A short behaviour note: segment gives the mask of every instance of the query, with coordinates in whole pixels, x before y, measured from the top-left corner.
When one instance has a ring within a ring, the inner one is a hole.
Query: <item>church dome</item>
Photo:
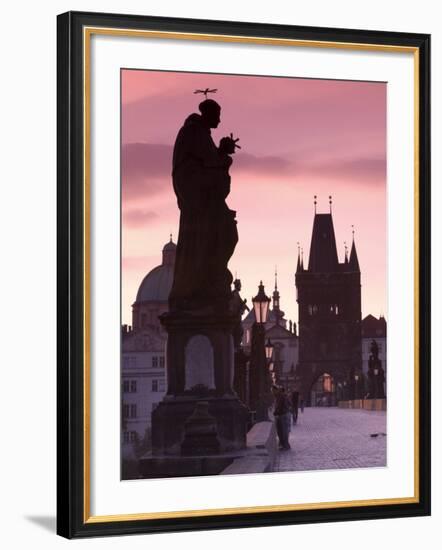
[[[136,298],[136,302],[155,301],[167,301],[172,287],[174,271],[173,266],[167,265],[160,265],[151,270],[144,278],[138,290]]]
[[[175,252],[176,250],[176,245],[171,239],[169,242],[165,244],[163,248],[163,252],[166,251],[171,251]]]
[[[136,298],[136,303],[145,302],[167,302],[173,283],[176,248],[176,244],[170,240],[163,248],[163,259],[162,264],[151,270],[143,279],[139,287]]]

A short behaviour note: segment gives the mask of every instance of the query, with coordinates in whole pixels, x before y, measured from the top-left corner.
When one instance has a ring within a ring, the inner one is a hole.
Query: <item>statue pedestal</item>
[[[248,413],[244,404],[240,402],[232,387],[234,370],[234,349],[232,333],[238,321],[237,316],[228,314],[212,315],[177,313],[165,313],[160,319],[168,334],[166,354],[167,380],[167,393],[152,413],[152,456],[193,456],[228,453],[245,448]],[[202,401],[205,403],[203,413],[201,407]]]

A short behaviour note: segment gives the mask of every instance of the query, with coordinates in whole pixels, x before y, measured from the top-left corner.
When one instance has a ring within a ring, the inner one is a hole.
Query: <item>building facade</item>
[[[171,238],[162,251],[162,263],[150,271],[141,282],[135,301],[132,306],[132,327],[125,325],[122,328],[121,396],[122,443],[141,443],[149,434],[152,410],[162,399],[167,389],[165,355],[166,334],[159,320],[159,316],[168,311],[168,299],[173,281],[176,247]]]
[[[299,312],[299,359],[297,371],[301,393],[307,405],[335,405],[339,399],[354,398],[356,390],[356,381],[360,378],[362,370],[361,327],[361,275],[354,237],[349,258],[346,251],[344,262],[339,263],[332,214],[319,214],[315,212],[309,257],[308,268],[304,267],[303,258],[298,253],[298,261],[295,279]]]

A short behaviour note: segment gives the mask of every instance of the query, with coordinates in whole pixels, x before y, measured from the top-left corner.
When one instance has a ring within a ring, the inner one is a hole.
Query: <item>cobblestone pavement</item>
[[[381,435],[386,433],[386,413],[356,409],[345,409],[322,407],[304,408],[304,413],[299,412],[298,423],[291,428],[290,439],[291,450],[278,452],[275,465],[275,471],[297,471],[375,467],[386,466],[386,435]],[[379,434],[372,438],[371,434]]]

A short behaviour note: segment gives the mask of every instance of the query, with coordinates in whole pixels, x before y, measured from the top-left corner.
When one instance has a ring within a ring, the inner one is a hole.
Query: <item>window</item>
[[[314,304],[315,305],[308,305],[308,312],[310,316],[313,316],[317,314],[318,312],[318,306]]]
[[[163,379],[153,379],[152,382],[152,392],[165,392],[165,380]]]
[[[132,367],[136,366],[136,356],[132,355],[125,355],[123,359],[123,366],[126,367]]]
[[[160,356],[159,359],[159,366],[162,368],[166,367],[165,366],[165,358],[164,356]]]
[[[137,381],[135,380],[124,380],[123,383],[123,393],[136,393],[137,391]]]
[[[158,366],[158,356],[153,356],[152,359],[152,368],[157,368]]]
[[[137,416],[137,405],[135,404],[123,404],[123,418],[136,418]]]
[[[123,433],[123,437],[124,443],[135,443],[137,440],[137,432],[135,431],[126,431]]]

